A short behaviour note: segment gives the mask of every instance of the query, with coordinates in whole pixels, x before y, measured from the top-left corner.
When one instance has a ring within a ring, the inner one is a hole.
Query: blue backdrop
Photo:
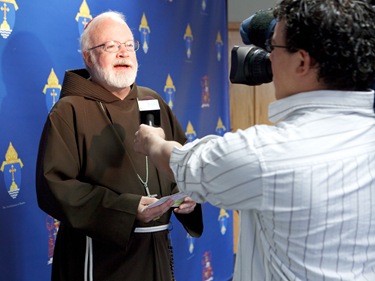
[[[142,43],[137,55],[140,66],[137,81],[138,85],[147,86],[157,91],[169,104],[185,130],[190,141],[208,134],[222,135],[230,129],[229,114],[229,103],[227,27],[227,0],[107,0],[103,1],[87,0],[72,0],[68,1],[54,0],[0,0],[1,11],[0,42],[1,65],[0,72],[0,225],[0,280],[13,281],[38,281],[49,280],[56,233],[60,223],[38,209],[35,191],[35,164],[39,139],[48,112],[59,97],[65,70],[84,67],[79,50],[79,37],[86,23],[94,16],[109,9],[123,12],[137,40]],[[204,235],[198,239],[193,239],[173,220],[172,240],[175,252],[176,277],[178,281],[191,280],[230,280],[233,272],[233,213],[204,203]]]

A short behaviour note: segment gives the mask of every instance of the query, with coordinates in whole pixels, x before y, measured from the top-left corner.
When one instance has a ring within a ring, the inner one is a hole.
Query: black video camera
[[[231,52],[231,61],[230,82],[238,84],[244,84],[252,86],[271,82],[273,77],[269,54],[265,49],[265,43],[267,39],[271,40],[276,23],[272,9],[261,11],[259,11],[247,19],[242,22],[240,32],[243,43],[248,46],[234,46]]]
[[[265,43],[267,39],[271,40],[277,20],[274,18],[272,9],[261,10],[242,22],[240,29],[242,40],[247,46],[233,46],[231,53],[231,61],[230,82],[237,84],[244,84],[252,86],[259,85],[266,83],[272,82],[273,76],[269,54],[265,49]],[[374,78],[371,88],[375,90],[375,80]],[[375,8],[375,1],[373,0],[369,3]]]

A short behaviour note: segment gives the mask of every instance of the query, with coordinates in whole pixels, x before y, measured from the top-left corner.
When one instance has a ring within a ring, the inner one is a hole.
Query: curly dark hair
[[[274,9],[274,15],[278,20],[285,19],[286,23],[286,44],[290,53],[300,49],[306,50],[319,65],[318,79],[322,79],[330,89],[347,90],[367,90],[375,77],[375,10],[367,1],[353,0],[282,0]]]

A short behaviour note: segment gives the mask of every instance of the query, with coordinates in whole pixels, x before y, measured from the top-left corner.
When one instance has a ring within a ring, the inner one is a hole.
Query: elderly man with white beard
[[[37,162],[36,183],[38,203],[41,209],[58,220],[60,224],[55,247],[51,281],[91,280],[128,280],[157,281],[174,280],[172,252],[168,235],[170,218],[173,210],[177,218],[191,236],[198,237],[202,234],[203,228],[201,206],[187,196],[179,207],[171,208],[174,201],[170,200],[153,208],[144,208],[161,198],[178,192],[176,184],[157,170],[147,157],[133,151],[134,136],[140,122],[140,114],[137,101],[150,97],[159,101],[160,110],[160,125],[164,130],[168,139],[176,141],[182,144],[186,142],[185,134],[170,108],[157,93],[148,88],[137,86],[135,82],[138,66],[136,55],[139,46],[121,13],[111,11],[100,14],[88,23],[81,37],[81,49],[86,68],[66,72],[59,101],[55,104],[47,118],[41,138]]]

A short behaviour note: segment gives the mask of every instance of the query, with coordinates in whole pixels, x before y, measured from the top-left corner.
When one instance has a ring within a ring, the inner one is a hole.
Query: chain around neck
[[[138,178],[143,185],[146,191],[146,192],[149,197],[154,197],[154,195],[151,195],[148,187],[149,173],[148,156],[145,157],[146,167],[146,173],[145,180],[142,179],[138,173],[136,173]]]

